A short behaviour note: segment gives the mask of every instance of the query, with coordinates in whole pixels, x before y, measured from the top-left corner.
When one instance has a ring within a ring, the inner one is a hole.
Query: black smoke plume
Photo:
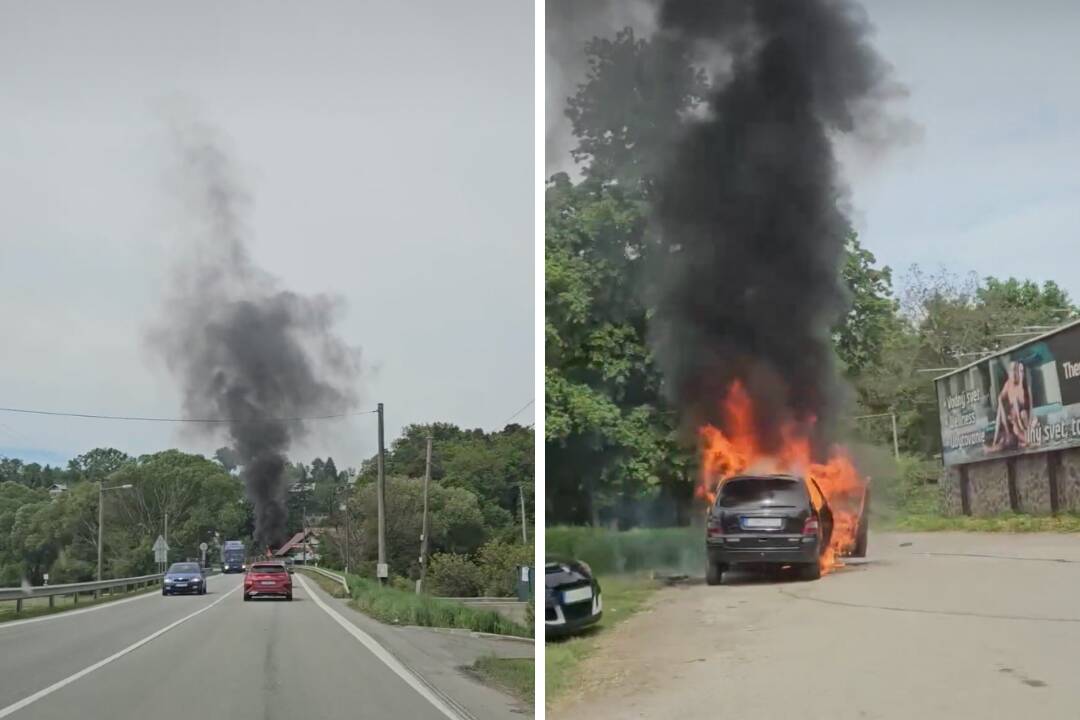
[[[881,103],[896,93],[888,67],[867,41],[871,29],[859,5],[843,0],[670,0],[659,8],[660,31],[709,53],[719,50],[729,61],[727,76],[717,81],[702,120],[691,123],[659,181],[655,226],[671,249],[661,286],[652,340],[671,397],[692,424],[710,422],[723,429],[722,401],[733,381],[742,381],[755,404],[758,435],[770,450],[777,444],[782,423],[817,421],[812,436],[820,450],[831,439],[842,391],[836,377],[829,331],[848,303],[839,276],[843,246],[850,226],[842,205],[846,197],[832,143],[843,133],[863,137],[881,116]]]
[[[278,281],[253,264],[247,246],[245,216],[250,200],[235,179],[232,168],[215,135],[208,129],[189,123],[175,130],[180,161],[176,187],[184,203],[185,217],[180,262],[174,267],[162,317],[150,334],[151,344],[181,383],[185,414],[194,418],[223,418],[234,449],[240,457],[247,495],[255,510],[255,539],[258,548],[279,546],[285,539],[287,510],[284,473],[287,449],[309,430],[298,418],[340,413],[357,405],[355,384],[359,371],[359,354],[334,334],[333,325],[342,304],[327,296],[302,296],[281,288]],[[202,426],[211,432],[221,426],[210,424]]]

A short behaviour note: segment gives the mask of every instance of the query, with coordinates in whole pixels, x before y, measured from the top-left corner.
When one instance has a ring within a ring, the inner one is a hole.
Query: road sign
[[[206,542],[202,542],[201,544],[200,542],[199,548],[202,552],[206,552],[209,546]]]
[[[167,562],[167,556],[169,548],[163,537],[159,535],[153,546],[155,557],[155,562],[162,563]]]
[[[388,570],[388,563],[377,563],[377,578],[388,578],[389,573]]]

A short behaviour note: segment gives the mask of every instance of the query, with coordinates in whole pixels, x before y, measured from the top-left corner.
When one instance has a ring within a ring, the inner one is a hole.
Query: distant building
[[[320,542],[314,531],[309,529],[295,534],[274,553],[275,557],[291,557],[302,563],[315,562],[319,559],[319,546]]]
[[[298,482],[291,485],[288,490],[291,493],[314,492],[316,486],[316,482]]]
[[[68,491],[68,487],[66,483],[53,483],[48,490],[49,494],[54,498]]]

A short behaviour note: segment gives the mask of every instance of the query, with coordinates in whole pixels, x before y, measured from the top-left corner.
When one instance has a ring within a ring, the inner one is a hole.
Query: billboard
[[[1080,322],[980,361],[935,381],[942,437],[943,461],[948,466],[1000,457],[1080,446]]]

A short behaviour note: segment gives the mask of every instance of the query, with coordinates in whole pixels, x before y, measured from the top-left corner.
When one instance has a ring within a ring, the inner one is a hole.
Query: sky
[[[1080,4],[1062,0],[1035,0],[1025,3],[988,1],[866,0],[863,5],[876,30],[872,41],[894,70],[895,79],[906,85],[908,96],[892,105],[892,111],[915,125],[907,140],[874,157],[841,149],[854,224],[864,245],[894,270],[894,285],[902,286],[912,264],[933,270],[1056,281],[1080,302],[1080,203],[1080,85],[1074,81],[1080,62],[1074,48],[1080,24]],[[553,43],[549,24],[547,50],[563,52],[570,36],[585,37],[612,22],[648,29],[648,3],[643,0],[595,1],[600,10],[588,23],[578,22]],[[569,148],[561,105],[551,102],[573,92],[571,80],[549,70],[547,122],[548,147]],[[549,153],[547,172],[571,166],[565,153],[554,161]],[[548,0],[564,6],[573,0]]]
[[[3,319],[0,407],[159,417],[182,416],[180,388],[146,343],[146,332],[161,313],[171,263],[175,258],[177,200],[167,181],[173,155],[168,122],[178,106],[214,128],[252,202],[247,224],[253,261],[293,292],[337,295],[346,305],[337,333],[363,352],[360,411],[385,403],[387,444],[409,423],[440,421],[495,431],[534,397],[533,14],[530,4],[497,0],[287,3],[262,1],[161,3],[121,1],[78,3],[35,0],[0,3],[0,314]],[[109,446],[137,455],[171,447],[209,454],[226,439],[185,434],[174,424],[40,417],[0,412],[0,454],[56,464],[94,447]],[[331,455],[339,467],[356,466],[377,447],[374,414],[312,424],[309,439],[290,453],[296,461]],[[527,407],[513,422],[532,423],[535,407]]]

